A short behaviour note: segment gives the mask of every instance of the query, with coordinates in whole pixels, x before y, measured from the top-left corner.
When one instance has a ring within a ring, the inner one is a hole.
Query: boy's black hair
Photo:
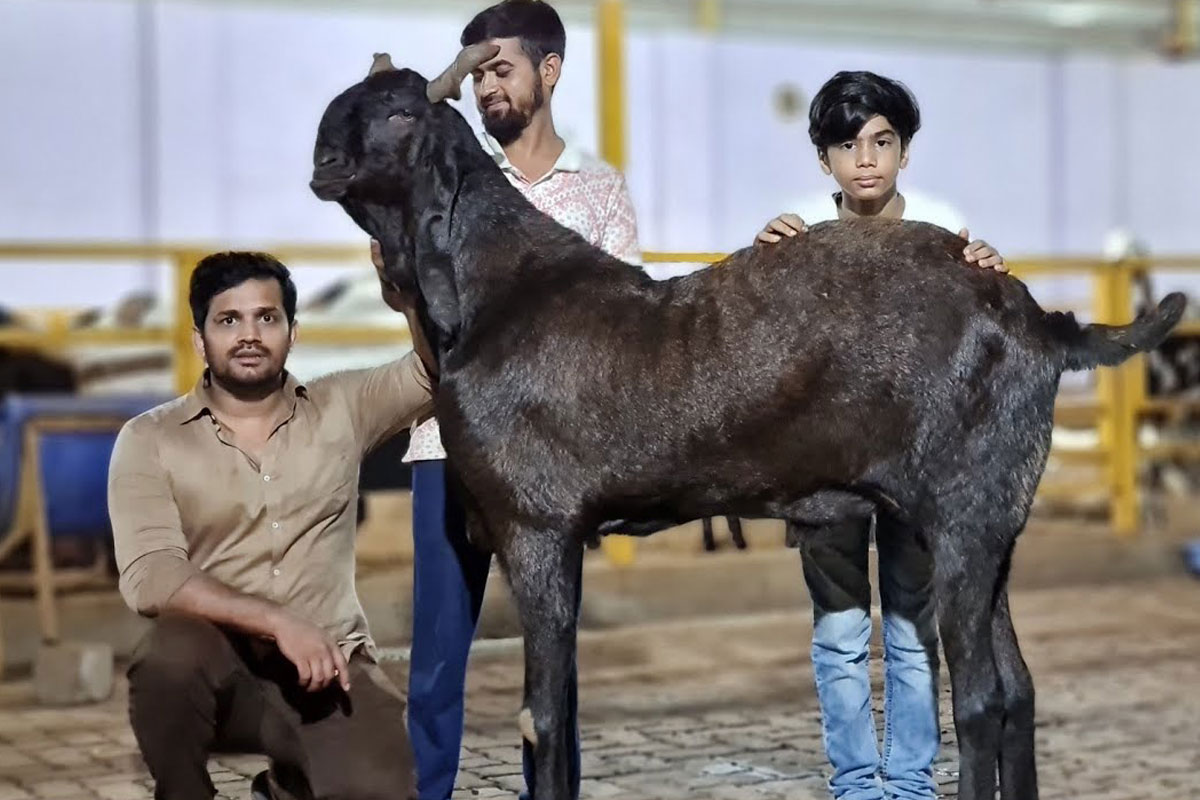
[[[283,298],[284,311],[290,328],[294,322],[297,300],[297,290],[287,267],[271,255],[265,253],[242,251],[228,251],[208,255],[199,262],[191,277],[189,288],[189,302],[195,327],[202,332],[212,299],[217,295],[252,279],[279,281]]]
[[[522,49],[537,69],[549,54],[556,54],[565,59],[565,30],[560,17],[550,4],[541,0],[504,0],[478,13],[463,30],[460,41],[464,47],[491,39],[504,38],[519,38]]]
[[[809,136],[822,156],[828,147],[854,139],[868,120],[877,115],[885,116],[900,136],[902,147],[906,147],[920,127],[920,112],[915,98],[904,84],[868,71],[840,71],[824,84],[812,100],[809,111]]]

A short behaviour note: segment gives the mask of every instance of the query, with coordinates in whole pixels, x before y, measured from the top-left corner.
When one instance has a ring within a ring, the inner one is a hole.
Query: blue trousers
[[[872,625],[868,556],[870,520],[849,522],[810,533],[802,539],[803,569],[815,609],[812,660],[822,716],[823,743],[834,772],[829,786],[836,800],[935,800],[937,793],[932,766],[940,745],[937,697],[938,673],[936,615],[932,592],[932,560],[911,531],[881,523],[877,534],[885,668],[883,754],[878,749],[868,657]]]
[[[414,562],[413,626],[408,699],[408,725],[417,771],[419,800],[450,800],[457,773],[463,732],[465,681],[470,645],[476,629],[492,558],[468,542],[463,509],[447,482],[445,461],[423,461],[412,464]],[[572,797],[578,798],[580,782],[580,757],[577,712],[577,676],[573,665],[568,685],[568,721],[565,727]],[[528,793],[522,797],[535,798],[532,752],[527,742],[523,749],[524,772]]]

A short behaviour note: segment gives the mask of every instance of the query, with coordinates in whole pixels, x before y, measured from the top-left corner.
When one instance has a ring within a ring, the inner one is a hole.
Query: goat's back
[[[660,283],[614,261],[553,264],[542,287],[506,299],[504,316],[473,332],[459,367],[447,373],[438,414],[458,416],[461,458],[482,468],[467,484],[485,483],[483,473],[525,472],[516,483],[558,494],[636,493],[639,485],[667,486],[685,463],[688,487],[721,483],[737,494],[739,481],[759,484],[763,468],[804,472],[803,465],[822,460],[809,479],[842,484],[860,480],[883,460],[899,456],[925,435],[933,407],[954,408],[954,392],[987,393],[1000,380],[1021,382],[1016,369],[1044,384],[1057,378],[1039,333],[1043,313],[1018,281],[965,264],[962,239],[930,224],[871,221],[817,225],[802,237],[737,252],[719,266]]]

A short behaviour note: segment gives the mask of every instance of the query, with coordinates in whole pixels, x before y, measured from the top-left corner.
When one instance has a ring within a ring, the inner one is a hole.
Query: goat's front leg
[[[522,737],[526,780],[531,800],[573,800],[578,799],[580,783],[575,656],[577,619],[581,587],[582,541],[555,531],[523,529],[513,533],[501,555],[518,608],[524,635],[525,668],[524,701],[518,720]]]

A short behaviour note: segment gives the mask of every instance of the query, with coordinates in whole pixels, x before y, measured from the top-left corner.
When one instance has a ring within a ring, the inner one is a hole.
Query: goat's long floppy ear
[[[464,176],[464,159],[463,144],[452,133],[444,138],[426,140],[419,155],[428,179],[414,205],[418,210],[416,220],[416,258],[418,279],[429,317],[448,347],[456,339],[462,320],[460,299],[451,253],[451,230],[454,208]]]
[[[428,100],[432,103],[437,103],[449,98],[457,100],[461,98],[461,84],[478,67],[496,57],[500,51],[500,46],[486,43],[479,43],[463,48],[456,57],[453,63],[442,73],[428,83],[426,92]]]

